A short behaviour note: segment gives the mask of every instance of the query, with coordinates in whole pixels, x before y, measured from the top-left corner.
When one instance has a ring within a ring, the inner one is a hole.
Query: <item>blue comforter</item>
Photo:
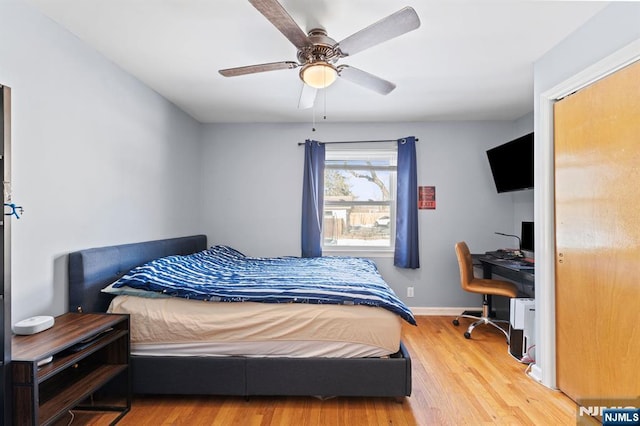
[[[127,286],[138,289],[163,293],[167,295],[192,299],[221,302],[245,302],[334,304],[353,305],[367,305],[381,307],[397,314],[411,324],[416,325],[415,319],[407,306],[399,299],[382,278],[373,262],[367,259],[350,257],[330,257],[308,258],[286,257],[269,258],[249,257],[227,246],[215,246],[209,249],[190,255],[182,256],[178,255],[157,259],[135,268],[115,282],[113,287]]]

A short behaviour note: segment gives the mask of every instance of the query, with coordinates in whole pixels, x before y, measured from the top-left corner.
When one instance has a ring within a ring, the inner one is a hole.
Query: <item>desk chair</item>
[[[458,326],[460,317],[475,319],[476,321],[472,323],[464,334],[465,338],[470,339],[471,334],[475,327],[481,324],[488,324],[493,326],[504,333],[509,343],[509,336],[507,332],[496,323],[509,323],[509,321],[501,320],[490,318],[490,306],[489,299],[491,295],[498,295],[512,298],[517,296],[517,287],[513,283],[506,281],[490,279],[480,279],[474,277],[472,257],[466,242],[458,242],[455,247],[460,273],[462,289],[469,292],[478,293],[483,295],[483,300],[482,311],[480,315],[473,315],[467,310],[453,320],[453,325]]]

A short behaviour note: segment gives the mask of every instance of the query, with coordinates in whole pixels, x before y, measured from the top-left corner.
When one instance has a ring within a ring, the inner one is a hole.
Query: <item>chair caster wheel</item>
[[[464,335],[465,338],[467,339],[471,339],[471,334],[469,332],[465,332]]]
[[[458,326],[459,325],[459,321],[458,319],[454,319],[452,322],[454,326]]]

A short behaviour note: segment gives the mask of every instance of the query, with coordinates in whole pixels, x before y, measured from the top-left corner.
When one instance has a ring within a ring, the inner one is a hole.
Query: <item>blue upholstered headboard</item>
[[[68,260],[69,284],[69,312],[106,312],[112,297],[99,291],[116,280],[131,269],[157,258],[178,254],[190,254],[207,248],[206,235],[195,235],[191,236],[105,247],[86,249],[70,253]]]

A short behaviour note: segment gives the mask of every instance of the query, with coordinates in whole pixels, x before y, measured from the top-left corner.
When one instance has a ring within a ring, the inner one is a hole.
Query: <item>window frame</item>
[[[325,229],[323,225],[321,240],[323,254],[344,255],[351,255],[358,256],[365,255],[373,257],[392,257],[395,248],[397,181],[397,145],[393,143],[368,143],[356,148],[352,147],[327,146],[325,156],[325,177],[327,170],[363,170],[370,169],[388,171],[392,172],[389,185],[389,199],[385,201],[327,201],[326,193],[322,209],[323,219],[328,206],[364,206],[378,205],[389,206],[389,244],[384,246],[350,245],[331,245],[325,244]],[[390,165],[367,167],[362,166],[346,167],[341,167],[328,163],[337,160],[361,160],[374,157],[389,158]]]

